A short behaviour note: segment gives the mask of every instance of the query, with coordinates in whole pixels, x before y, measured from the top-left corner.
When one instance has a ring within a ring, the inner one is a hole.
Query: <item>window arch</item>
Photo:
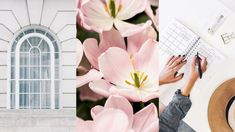
[[[53,34],[46,29],[39,27],[27,27],[19,32],[13,41],[11,49],[10,74],[8,95],[9,108],[14,109],[59,109],[60,83],[60,79],[59,75],[60,69],[60,53],[58,45],[58,42]]]

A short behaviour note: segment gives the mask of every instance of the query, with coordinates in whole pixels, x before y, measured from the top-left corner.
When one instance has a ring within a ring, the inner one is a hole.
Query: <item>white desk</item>
[[[225,55],[227,59],[222,62],[220,66],[216,66],[218,71],[213,78],[211,78],[209,82],[198,81],[193,90],[191,94],[191,98],[193,104],[189,112],[184,120],[187,123],[194,129],[199,132],[209,132],[210,130],[207,118],[207,109],[210,97],[215,89],[222,83],[227,80],[235,76],[235,40],[231,43],[227,45],[224,45],[220,35],[224,33],[228,33],[235,32],[235,13],[228,9],[220,2],[216,0],[160,0],[160,33],[172,18],[176,18],[189,28],[200,36],[206,41],[212,45]],[[216,31],[214,35],[210,35],[207,31],[208,25],[211,21],[213,17],[219,14],[219,12],[226,12],[227,16],[225,21],[221,27]],[[172,96],[174,91],[173,91],[167,96]],[[161,95],[160,98],[161,101]]]

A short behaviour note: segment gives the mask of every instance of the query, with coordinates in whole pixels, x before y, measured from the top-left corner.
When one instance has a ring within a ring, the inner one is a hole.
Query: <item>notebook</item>
[[[186,55],[187,63],[179,72],[180,73],[184,73],[184,78],[180,81],[171,85],[169,85],[170,88],[161,88],[165,90],[160,90],[160,97],[162,102],[166,105],[168,104],[172,97],[176,89],[179,89],[183,87],[185,83],[186,79],[189,75],[190,66],[192,58],[197,52],[207,58],[207,72],[203,74],[203,81],[208,81],[208,77],[213,76],[213,65],[215,65],[221,61],[224,57],[224,55],[222,54],[216,49],[206,42],[199,36],[184,25],[177,20],[173,19],[170,23],[161,33],[160,36],[160,41],[159,45],[160,53],[160,69],[162,69],[165,65],[168,59],[169,58],[173,55],[177,56],[178,55]],[[168,85],[164,86],[168,87]]]

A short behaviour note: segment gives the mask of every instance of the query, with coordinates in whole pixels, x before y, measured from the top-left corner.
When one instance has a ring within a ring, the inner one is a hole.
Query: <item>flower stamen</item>
[[[126,84],[139,88],[144,87],[144,85],[148,78],[148,74],[147,76],[143,71],[140,75],[140,72],[138,71],[134,71],[136,72],[130,73],[130,75],[132,80],[132,84],[130,81],[126,80],[125,81]]]

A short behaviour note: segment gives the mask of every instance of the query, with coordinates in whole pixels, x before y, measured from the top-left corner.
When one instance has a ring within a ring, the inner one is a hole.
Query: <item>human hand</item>
[[[194,56],[192,60],[191,65],[189,77],[189,80],[195,80],[196,81],[198,79],[199,75],[197,65],[199,64],[196,64],[196,56]],[[205,57],[201,55],[200,54],[201,61],[200,62],[202,63],[200,63],[203,74],[205,72],[207,68],[207,64],[206,57]]]
[[[196,65],[199,65],[197,64],[196,63],[196,56],[194,56],[191,63],[190,71],[188,81],[187,81],[185,86],[183,87],[181,91],[182,91],[182,95],[187,96],[189,95],[195,83],[198,78],[199,75],[198,70]],[[207,64],[206,57],[202,56],[200,56],[201,59],[201,63],[200,63],[203,74],[205,72],[207,68]]]
[[[181,74],[177,76],[178,72],[179,69],[183,67],[186,63],[188,61],[184,60],[186,56],[180,56],[180,55],[176,57],[174,56],[170,57],[160,74],[159,79],[159,85],[171,83],[175,82],[183,78],[184,74],[185,73],[181,73]]]

